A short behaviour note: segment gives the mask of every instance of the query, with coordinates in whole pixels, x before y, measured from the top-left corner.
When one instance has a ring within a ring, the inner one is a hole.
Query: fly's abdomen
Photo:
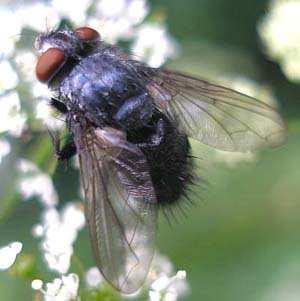
[[[151,151],[147,152],[147,157],[150,167],[150,172],[155,190],[157,195],[158,203],[162,205],[172,204],[179,200],[184,194],[188,185],[192,182],[192,162],[190,156],[191,148],[187,136],[183,134],[179,134],[176,129],[172,128],[166,136],[165,142],[158,148]]]
[[[159,205],[165,205],[174,203],[184,196],[186,190],[189,184],[192,183],[193,177],[192,171],[193,169],[193,163],[190,155],[191,149],[187,135],[178,131],[175,121],[172,121],[166,116],[158,111],[153,114],[152,122],[148,126],[144,128],[129,134],[128,139],[140,146],[147,159],[151,177]]]

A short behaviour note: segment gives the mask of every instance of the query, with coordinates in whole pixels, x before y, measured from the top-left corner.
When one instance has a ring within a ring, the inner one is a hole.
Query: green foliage
[[[18,277],[28,281],[31,281],[35,279],[40,277],[40,274],[37,270],[37,263],[33,255],[23,253],[18,256],[18,257],[16,261],[9,271],[10,275],[14,277]]]
[[[91,289],[85,290],[82,292],[82,296],[83,300],[90,301],[118,301],[122,300],[121,296],[113,290],[109,288],[103,288],[99,289],[95,288],[96,289]]]

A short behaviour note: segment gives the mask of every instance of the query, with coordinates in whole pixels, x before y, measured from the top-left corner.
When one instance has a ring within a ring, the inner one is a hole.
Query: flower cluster
[[[10,146],[9,142],[3,139],[0,139],[0,163],[1,165],[2,158],[3,158],[10,153],[11,146]]]
[[[264,18],[258,25],[258,31],[263,42],[267,53],[272,59],[278,61],[281,66],[284,73],[291,81],[300,82],[300,21],[299,17],[300,11],[300,0],[271,0],[269,11]]]
[[[20,99],[18,93],[11,91],[13,92],[9,92],[3,96],[0,96],[0,102],[1,106],[0,115],[0,133],[6,133],[12,136],[16,137],[20,137],[26,125],[26,114],[21,111],[21,104]],[[0,67],[0,75],[1,73],[1,65]],[[9,66],[11,65],[6,65]]]
[[[149,297],[150,301],[175,301],[179,298],[178,297],[184,294],[185,294],[187,289],[185,279],[186,281],[186,272],[184,271],[178,271],[175,276],[171,277],[163,276],[154,281],[150,288],[149,295]]]
[[[22,195],[23,199],[28,199],[33,197],[37,197],[42,204],[47,207],[55,206],[58,202],[58,197],[51,179],[47,174],[41,172],[36,165],[32,162],[28,160],[24,159],[19,159],[17,162],[17,168],[20,173],[19,190]]]
[[[33,231],[34,236],[42,238],[41,248],[44,253],[44,258],[48,265],[49,269],[53,270],[61,274],[67,273],[70,267],[70,263],[73,252],[73,245],[76,240],[78,232],[82,229],[85,223],[84,215],[82,209],[76,203],[68,203],[64,209],[60,212],[55,208],[48,208],[43,212],[41,224],[35,225]]]
[[[134,58],[142,60],[157,68],[177,52],[177,45],[168,33],[162,18],[145,18],[151,13],[147,0],[82,0],[71,3],[57,0],[25,2],[20,8],[11,4],[0,8],[0,18],[7,25],[0,28],[0,40],[1,44],[0,63],[0,163],[8,156],[15,144],[26,148],[26,142],[37,141],[36,133],[43,134],[47,128],[57,130],[64,127],[64,120],[53,114],[48,104],[51,94],[46,86],[36,81],[34,72],[37,59],[32,46],[35,37],[39,32],[58,27],[62,21],[70,23],[75,27],[86,25],[94,28],[99,31],[104,41],[114,43],[126,41]],[[42,207],[40,222],[32,227],[32,235],[39,240],[40,249],[47,268],[58,274],[52,282],[44,281],[43,276],[32,281],[32,288],[47,301],[60,301],[76,300],[80,298],[80,288],[83,287],[89,292],[96,289],[101,291],[104,281],[97,267],[86,270],[85,281],[75,274],[70,272],[71,259],[74,254],[74,245],[79,232],[84,227],[85,221],[81,202],[69,202],[62,208],[58,210],[59,198],[50,175],[45,171],[38,167],[34,159],[30,160],[21,158],[16,161],[16,169],[18,173],[18,192],[23,200],[37,200]],[[148,281],[141,293],[148,294],[151,283],[157,280],[149,295],[149,300],[153,300],[153,293],[161,296],[160,300],[168,300],[166,296],[173,296],[173,301],[183,292],[176,283],[185,283],[181,273],[174,276],[173,267],[168,260],[155,258]],[[12,265],[23,244],[16,242],[0,249],[0,269],[6,269]],[[165,282],[168,278],[168,284],[161,286],[159,282]]]
[[[42,280],[37,279],[32,281],[31,285],[33,289],[42,292],[45,301],[61,301],[74,300],[78,300],[77,296],[79,287],[79,277],[75,274],[68,274],[60,278],[56,278],[51,282],[44,284]]]
[[[146,285],[150,286],[149,294],[149,301],[175,301],[179,298],[186,295],[189,291],[189,287],[186,278],[186,271],[178,271],[174,276],[174,268],[172,264],[168,258],[156,252],[150,270]]]
[[[177,51],[176,43],[174,41],[170,36],[164,27],[159,24],[144,24],[138,28],[135,34],[136,39],[135,40],[132,47],[132,53],[138,58],[142,58],[149,65],[153,67],[158,67],[162,65],[167,59],[176,55]]]
[[[129,296],[124,296],[124,298],[137,298],[145,296],[149,301],[175,301],[184,296],[188,294],[189,290],[188,284],[186,280],[186,272],[182,271],[174,272],[174,267],[168,258],[156,252],[152,262],[148,276],[144,285],[138,292]],[[104,280],[97,267],[92,267],[86,272],[85,276],[85,280],[86,284],[89,289],[93,289],[103,286]]]
[[[11,267],[14,263],[16,259],[18,254],[22,251],[22,244],[23,243],[15,241],[17,242],[13,242],[4,247],[0,248],[0,270],[5,270]]]
[[[96,267],[92,267],[86,271],[85,277],[85,281],[88,288],[95,288],[99,287],[102,282],[103,282],[103,278],[98,268]]]
[[[42,215],[41,224],[35,225],[33,228],[32,232],[35,237],[41,237],[42,239],[41,248],[44,253],[44,258],[47,263],[49,268],[62,274],[66,273],[70,266],[70,260],[73,253],[73,244],[76,240],[78,231],[83,228],[85,221],[83,211],[77,203],[69,203],[59,212],[56,207],[58,203],[58,197],[51,179],[47,174],[43,173],[31,162],[22,158],[18,162],[18,167],[21,176],[19,184],[19,189],[24,199],[35,197],[40,201],[44,208]]]

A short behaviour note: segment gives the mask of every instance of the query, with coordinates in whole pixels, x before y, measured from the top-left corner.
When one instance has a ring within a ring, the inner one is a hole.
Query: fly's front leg
[[[61,140],[58,134],[53,132],[49,131],[50,137],[51,137],[54,148],[55,154],[58,160],[61,161],[65,161],[71,159],[77,152],[76,146],[74,140],[71,138],[70,137],[68,141],[61,149]]]
[[[143,94],[136,96],[130,98],[126,100],[118,111],[112,118],[122,127],[132,130],[141,128],[147,125],[151,119],[154,110],[154,106],[153,102],[151,98],[147,93],[143,93]]]
[[[66,144],[62,147],[61,146],[61,140],[58,133],[56,132],[52,132],[48,130],[49,133],[54,147],[55,154],[58,160],[61,161],[69,160],[71,158],[75,155],[77,151],[76,148],[75,143],[71,137],[70,136]],[[68,110],[65,104],[61,101],[55,98],[51,98],[50,103],[50,105],[56,109],[58,111],[63,114],[67,114]]]
[[[58,111],[63,114],[66,114],[68,110],[67,109],[66,105],[64,103],[57,99],[53,98],[51,98],[50,103],[50,105],[56,109]]]

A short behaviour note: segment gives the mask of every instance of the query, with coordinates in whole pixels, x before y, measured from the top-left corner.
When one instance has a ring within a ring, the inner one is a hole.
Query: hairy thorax
[[[140,90],[136,83],[137,79],[130,73],[125,62],[120,61],[117,57],[103,53],[102,51],[91,54],[81,59],[63,78],[59,87],[58,92],[66,101],[67,106],[73,109],[83,109],[96,114],[105,116],[108,118],[115,114],[126,99],[138,94]]]

